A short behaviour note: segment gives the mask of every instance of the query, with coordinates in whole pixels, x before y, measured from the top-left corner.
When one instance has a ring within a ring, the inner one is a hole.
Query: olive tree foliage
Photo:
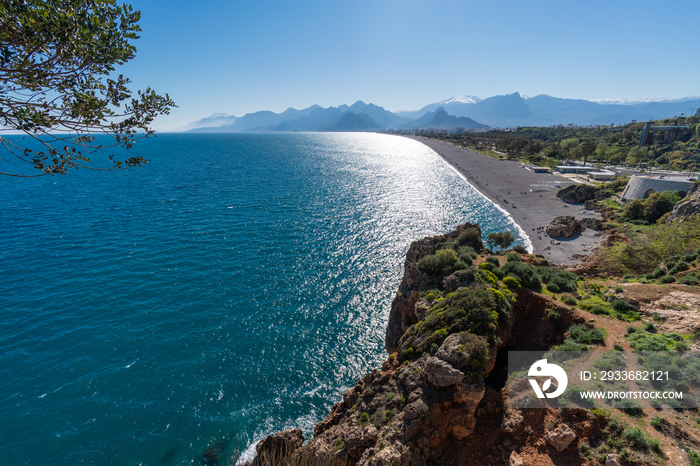
[[[509,231],[505,231],[501,232],[492,232],[487,235],[487,242],[492,250],[494,245],[498,247],[501,251],[505,250],[515,241],[515,237],[513,233]]]
[[[136,138],[153,135],[151,124],[156,115],[167,114],[174,104],[167,94],[160,96],[150,88],[133,94],[128,88],[130,81],[122,75],[114,76],[115,67],[135,57],[136,50],[132,42],[138,38],[140,13],[128,5],[119,5],[112,0],[0,0],[0,132],[23,132],[26,136],[20,139],[0,135],[0,142],[6,150],[0,160],[7,162],[6,156],[25,162],[28,169],[18,173],[7,173],[0,169],[0,174],[18,176],[40,176],[48,174],[64,174],[70,169],[80,167],[111,170],[141,165],[147,161],[141,157],[126,157],[121,160],[112,153],[105,164],[96,165],[88,158],[101,148],[130,148]],[[109,134],[108,144],[98,146],[96,138],[100,134]]]

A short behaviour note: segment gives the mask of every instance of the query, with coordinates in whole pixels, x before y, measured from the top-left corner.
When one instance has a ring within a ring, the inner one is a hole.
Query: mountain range
[[[452,129],[458,127],[474,130],[523,126],[548,126],[572,123],[576,125],[617,124],[628,123],[632,120],[644,121],[693,114],[700,108],[700,97],[690,97],[672,100],[648,99],[635,100],[619,99],[596,101],[558,98],[542,94],[534,97],[527,97],[517,93],[495,96],[483,100],[474,96],[463,96],[427,105],[419,110],[405,111],[393,113],[379,106],[358,101],[351,105],[324,108],[317,105],[301,110],[290,108],[281,113],[262,111],[247,114],[239,118],[226,114],[215,114],[176,130],[195,132],[250,132],[335,131],[379,131],[389,129]]]

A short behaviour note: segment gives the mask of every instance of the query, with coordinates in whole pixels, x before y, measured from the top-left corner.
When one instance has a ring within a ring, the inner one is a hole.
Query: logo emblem
[[[568,378],[566,373],[559,365],[547,363],[547,359],[542,359],[534,363],[529,369],[528,376],[533,377],[550,377],[543,384],[541,388],[536,380],[532,379],[528,379],[538,398],[555,398],[561,395],[565,390],[568,383]],[[552,378],[556,379],[557,389],[551,393],[546,393],[552,384]]]

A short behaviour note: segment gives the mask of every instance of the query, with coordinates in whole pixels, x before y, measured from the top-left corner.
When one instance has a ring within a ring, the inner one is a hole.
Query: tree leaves
[[[116,147],[130,148],[138,133],[146,137],[154,133],[150,126],[156,116],[168,113],[174,103],[167,94],[162,97],[149,88],[134,95],[128,88],[129,80],[120,75],[116,79],[110,76],[115,69],[135,56],[136,48],[131,42],[138,38],[140,13],[130,5],[117,5],[114,0],[3,0],[0,5],[0,118],[1,130],[21,130],[43,144],[46,150],[41,152],[28,151],[0,137],[0,143],[17,158],[45,174],[66,173],[68,169],[86,165],[89,160],[82,152],[94,153],[99,148],[89,144],[93,139],[84,135],[99,133],[112,135]],[[141,156],[118,161],[111,155],[107,169],[116,169],[139,165],[145,161]],[[57,143],[70,145],[60,150],[53,148]]]

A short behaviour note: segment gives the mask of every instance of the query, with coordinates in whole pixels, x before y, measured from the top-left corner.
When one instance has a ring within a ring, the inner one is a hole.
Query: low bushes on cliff
[[[431,309],[425,319],[412,326],[404,335],[399,342],[399,355],[402,360],[416,358],[427,352],[435,353],[448,335],[467,331],[475,335],[480,335],[492,339],[498,324],[506,322],[509,317],[508,311],[510,306],[509,301],[501,291],[481,285],[468,288],[462,288],[455,292],[448,295]]]
[[[478,228],[470,227],[472,228],[467,228],[462,231],[457,238],[457,241],[460,245],[472,247],[477,253],[481,252],[483,249],[483,241],[480,230]]]
[[[563,292],[574,293],[578,290],[577,276],[571,272],[561,271],[551,267],[545,266],[536,267],[536,273],[547,286],[548,290],[554,293],[559,293]]]
[[[457,252],[452,249],[441,249],[434,254],[423,257],[417,263],[418,270],[429,275],[448,275],[454,266],[459,260]]]
[[[589,329],[583,324],[578,324],[573,326],[569,330],[569,337],[577,343],[587,345],[600,343],[604,343],[604,334],[602,330],[598,328],[593,328]]]
[[[469,246],[460,246],[457,251],[451,248],[440,249],[436,253],[422,257],[416,264],[417,270],[432,276],[447,276],[459,270],[467,269],[477,257],[475,250]]]
[[[535,272],[535,268],[530,264],[522,262],[510,261],[505,264],[500,270],[504,276],[510,276],[516,278],[522,286],[536,290],[541,290],[541,280]]]

